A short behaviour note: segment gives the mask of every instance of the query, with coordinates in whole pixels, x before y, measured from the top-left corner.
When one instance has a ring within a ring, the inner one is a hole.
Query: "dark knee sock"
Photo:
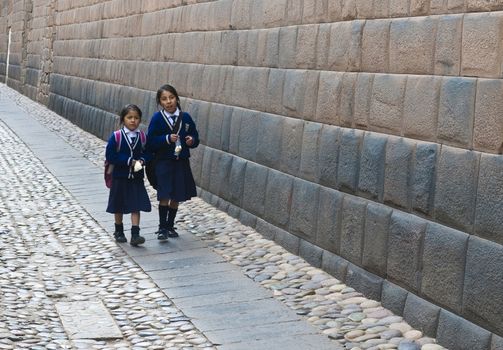
[[[115,232],[119,233],[123,233],[124,232],[124,228],[123,224],[115,224]]]
[[[173,229],[174,227],[175,218],[177,213],[177,211],[178,209],[169,208],[168,210],[168,214],[167,227],[169,229]]]
[[[138,236],[140,231],[140,230],[139,226],[133,225],[131,228],[131,235],[134,236]]]
[[[158,208],[159,212],[159,228],[167,228],[167,220],[169,206],[161,206],[160,204]]]

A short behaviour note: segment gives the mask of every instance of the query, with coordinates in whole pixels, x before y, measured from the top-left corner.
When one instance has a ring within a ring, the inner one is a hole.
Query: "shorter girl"
[[[189,114],[181,110],[179,95],[173,86],[166,84],[159,88],[156,95],[156,100],[159,110],[152,116],[148,131],[148,148],[150,153],[155,153],[157,161],[155,169],[157,197],[159,201],[159,230],[156,237],[160,240],[165,240],[169,237],[178,237],[178,233],[175,231],[174,224],[179,202],[188,200],[197,195],[196,188],[189,161],[190,154],[189,149],[197,147],[199,143],[198,133],[194,122]]]
[[[151,206],[149,198],[144,185],[144,173],[143,166],[150,157],[144,152],[144,134],[139,129],[142,113],[139,107],[133,104],[128,104],[120,111],[120,121],[123,127],[112,134],[106,147],[106,160],[113,166],[112,179],[112,185],[110,191],[107,212],[115,214],[115,229],[114,236],[116,241],[120,243],[128,242],[124,234],[123,221],[123,214],[131,214],[131,237],[130,244],[134,246],[144,243],[145,239],[139,234],[140,211],[151,212]]]

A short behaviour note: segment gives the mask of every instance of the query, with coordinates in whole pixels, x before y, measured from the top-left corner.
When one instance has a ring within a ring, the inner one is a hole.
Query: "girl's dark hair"
[[[131,111],[136,111],[138,114],[140,118],[140,122],[142,117],[142,112],[140,108],[137,105],[133,104],[128,104],[124,106],[120,112],[120,123],[123,124],[125,116]]]
[[[164,84],[157,90],[156,99],[157,104],[158,106],[160,105],[160,101],[161,95],[164,91],[167,91],[171,93],[176,97],[177,105],[178,109],[181,111],[180,101],[179,96],[176,90],[173,86],[168,84]]]

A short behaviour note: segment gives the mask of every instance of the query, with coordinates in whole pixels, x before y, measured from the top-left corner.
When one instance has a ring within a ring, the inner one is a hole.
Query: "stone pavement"
[[[117,245],[112,238],[113,216],[104,211],[108,195],[101,176],[105,143],[4,85],[0,85],[0,242],[0,349],[87,349],[313,349],[443,349],[432,339],[413,329],[399,317],[318,269],[198,198],[181,205],[177,222],[181,237],[161,244],[153,234],[157,224],[156,208],[152,213],[142,214],[142,234],[148,239],[144,246],[135,249],[128,244]]]

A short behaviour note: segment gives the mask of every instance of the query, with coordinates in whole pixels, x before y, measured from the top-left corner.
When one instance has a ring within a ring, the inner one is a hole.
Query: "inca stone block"
[[[307,262],[313,266],[320,267],[322,259],[323,249],[318,246],[311,243],[307,241],[302,239],[300,242],[299,251],[299,256],[303,258]]]
[[[276,232],[274,237],[274,241],[283,247],[288,251],[292,253],[297,255],[299,251],[300,242],[300,238],[289,232],[278,228]]]
[[[279,57],[279,38],[280,28],[275,28],[273,29],[267,30],[266,46],[265,51],[265,55],[263,65],[269,67],[274,67],[274,68],[278,67]]]
[[[473,142],[474,148],[494,153],[503,143],[503,116],[501,112],[503,109],[503,101],[501,97],[503,94],[503,81],[500,79],[478,79],[477,84],[477,90],[475,106],[474,135]]]
[[[503,338],[498,336],[495,334],[493,334],[492,337],[491,348],[489,349],[494,350],[503,350]]]
[[[440,17],[438,22],[435,47],[434,72],[439,75],[458,75],[460,71],[460,65],[462,25],[463,15],[450,15]]]
[[[233,108],[225,105],[222,113],[223,115],[222,127],[220,136],[221,140],[221,150],[225,152],[229,151],[230,146],[231,130]]]
[[[319,186],[310,182],[298,179],[297,178],[294,182],[292,202],[290,217],[290,231],[300,237],[311,241],[315,241],[317,214],[318,210]]]
[[[469,235],[463,232],[433,223],[429,223],[425,233],[424,248],[422,262],[423,266],[422,275],[421,292],[428,298],[457,312],[461,312],[461,302],[463,286],[466,249]]]
[[[489,350],[491,334],[482,328],[452,313],[442,309],[439,316],[437,332],[436,336],[438,342],[449,349],[472,350]]]
[[[223,120],[224,114],[223,116],[224,105],[216,104],[211,104],[210,111],[208,118],[207,126],[208,130],[207,135],[207,146],[217,149],[221,149],[221,133],[223,124]]]
[[[279,35],[279,68],[290,68],[295,67],[296,48],[297,36],[297,26],[292,26],[288,27],[281,27]]]
[[[482,154],[480,162],[479,178],[478,181],[475,220],[475,234],[482,237],[503,245],[503,215],[500,214],[503,213],[503,178],[501,175],[503,172],[503,158],[500,156]]]
[[[410,198],[411,169],[415,144],[407,139],[390,136],[387,143],[385,168],[384,187],[384,201],[391,204],[405,209],[409,208]]]
[[[342,82],[337,110],[340,120],[340,125],[349,127],[353,125],[353,118],[354,98],[355,84],[357,77],[357,73],[344,73],[342,78]]]
[[[379,74],[374,77],[373,82],[369,122],[371,126],[378,130],[380,129],[394,133],[398,133],[401,129],[403,108],[403,101],[405,89],[406,79],[404,76],[392,75],[383,75]]]
[[[205,147],[204,149],[204,153],[202,161],[200,186],[203,188],[208,188],[211,170],[212,159],[216,151],[209,147]]]
[[[269,76],[269,69],[255,68],[250,73],[250,78],[253,77],[253,89],[248,89],[249,101],[249,105],[246,107],[253,109],[261,111],[265,111],[264,101],[266,100],[267,89]]]
[[[285,118],[267,114],[260,114],[259,116],[257,140],[257,162],[266,166],[274,168],[280,161],[282,140],[283,122]]]
[[[432,35],[435,31],[436,27],[436,21],[431,17],[419,17],[415,18],[393,20],[390,27],[390,39],[389,66],[391,72],[396,73],[429,74],[433,73],[433,61],[435,41]]]
[[[423,220],[412,215],[403,213],[398,211],[394,211],[391,217],[389,235],[388,239],[387,272],[388,277],[402,284],[412,291],[416,291],[419,289],[420,273],[420,268],[421,242],[423,238],[426,222]]]
[[[340,246],[340,255],[356,265],[361,265],[364,234],[365,216],[367,202],[356,197],[345,196],[343,200],[342,211],[341,233]]]
[[[383,306],[398,315],[403,315],[404,310],[407,297],[409,293],[408,291],[392,283],[387,280],[383,282],[382,294],[381,301]]]
[[[302,140],[302,147],[300,165],[300,176],[304,179],[314,182],[318,182],[319,178],[319,167],[320,163],[318,157],[320,152],[319,147],[320,132],[323,124],[307,122],[304,125],[304,130]]]
[[[469,147],[472,143],[472,138],[476,85],[476,80],[468,78],[444,78],[441,85],[440,100],[438,118],[438,138],[452,145],[464,147]]]
[[[363,142],[363,137],[364,133],[358,130],[352,129],[343,129],[342,135],[340,137],[340,144],[339,159],[337,173],[337,180],[339,189],[353,193],[356,191],[359,167],[359,163],[361,143]]]
[[[264,212],[264,202],[268,173],[268,169],[255,163],[247,162],[243,192],[243,208],[253,214],[258,216],[262,216]]]
[[[483,13],[479,14],[471,14],[464,17],[463,23],[462,46],[462,58],[461,75],[485,77],[500,77],[501,73],[501,53],[500,43],[503,35],[502,26],[503,16],[499,13]]]
[[[387,137],[381,134],[371,133],[366,133],[364,137],[361,154],[360,165],[358,189],[359,195],[368,198],[375,200],[382,201],[384,186],[384,168],[385,162]]]
[[[392,209],[380,204],[372,203],[368,203],[365,218],[364,240],[362,260],[362,266],[368,270],[376,273],[381,276],[385,276],[386,272],[387,258],[387,252],[388,234]]]
[[[343,71],[356,71],[360,69],[361,45],[362,30],[364,21],[357,21],[352,21],[333,23],[332,26],[330,36],[330,43],[327,63],[330,70]]]
[[[292,191],[294,178],[281,172],[270,170],[269,171],[267,186],[265,197],[265,219],[275,225],[283,228],[287,228],[290,214],[290,208],[292,200]]]
[[[342,207],[343,195],[339,192],[334,190],[321,187],[319,194],[319,202],[318,207],[322,209],[318,211],[317,220],[317,228],[316,243],[321,247],[334,253],[338,253],[340,245],[340,234],[342,218]]]
[[[315,57],[316,61],[315,69],[325,70],[327,69],[328,61],[328,52],[325,48],[329,47],[330,41],[330,35],[331,27],[329,23],[323,23],[319,24]]]
[[[309,25],[307,26],[300,26],[297,33],[296,54],[295,60],[297,68],[305,69],[314,68],[316,61],[316,56],[315,58],[317,39],[318,25]]]
[[[243,119],[244,110],[239,108],[234,108],[232,113],[230,127],[229,150],[232,154],[239,154],[240,132],[242,119]],[[199,124],[198,127],[199,129]]]
[[[440,91],[441,78],[435,77],[409,76],[407,80],[404,103],[403,115],[404,121],[404,135],[425,140],[436,140],[437,117],[438,111],[438,98]]]
[[[305,123],[301,120],[289,118],[285,118],[283,122],[281,157],[280,170],[291,175],[297,176],[299,171],[301,155],[304,124]]]
[[[340,128],[326,125],[323,125],[319,138],[319,152],[318,156],[319,162],[319,184],[332,188],[337,188],[337,174],[339,151],[340,145],[339,141],[341,130]]]
[[[242,114],[239,132],[238,134],[239,140],[239,155],[245,159],[254,161],[256,158],[257,147],[258,131],[259,113],[248,110],[244,110]]]
[[[348,267],[345,282],[346,284],[363,293],[367,297],[374,300],[381,300],[381,294],[383,279],[359,267],[349,263]]]
[[[429,0],[411,0],[410,5],[410,15],[412,16],[416,16],[427,15],[429,11]]]
[[[389,46],[388,42],[389,42],[390,20],[374,20],[372,21],[367,21],[363,29],[362,42],[362,70],[368,72],[380,72],[378,73],[386,72],[388,68]]]
[[[435,336],[438,317],[440,311],[439,307],[424,300],[411,293],[409,293],[406,300],[404,311],[404,318],[411,326],[429,336]]]
[[[339,116],[337,112],[338,103],[342,85],[342,74],[338,72],[327,72],[325,71],[320,73],[320,76],[318,90],[318,97],[315,120],[319,122],[328,124],[339,125]]]
[[[439,151],[439,145],[431,143],[418,142],[416,147],[412,178],[412,209],[431,216],[431,211],[433,207],[434,190],[436,169],[436,164]]]
[[[213,159],[212,166],[212,170],[209,189],[213,193],[217,195],[228,199],[230,195],[225,193],[228,193],[229,189],[228,183],[229,179],[229,175],[232,163],[234,157],[228,153],[220,152],[219,160]]]
[[[368,129],[369,125],[370,104],[372,92],[372,87],[374,76],[374,74],[359,73],[355,85],[353,118],[355,127],[357,128]]]
[[[339,256],[324,250],[322,258],[322,269],[334,276],[341,281],[344,282],[346,275],[347,269],[349,262]]]
[[[233,157],[233,159],[230,171],[229,182],[229,189],[228,193],[230,194],[229,201],[233,204],[237,206],[241,206],[243,198],[243,193],[246,169],[248,162],[238,157]]]
[[[471,236],[468,245],[465,274],[465,282],[463,294],[463,315],[467,318],[486,328],[499,334],[503,333],[503,303],[500,301],[503,300],[503,247],[502,245],[473,236]]]
[[[266,111],[277,114],[283,114],[283,107],[282,103],[283,89],[284,82],[285,80],[286,70],[280,69],[271,69],[269,75],[269,80],[268,80],[266,100],[267,106]]]
[[[471,231],[473,225],[476,194],[476,178],[480,155],[471,151],[467,151],[449,147],[443,147],[440,156],[438,164],[435,201],[435,217],[441,221],[456,228],[469,232]]]

